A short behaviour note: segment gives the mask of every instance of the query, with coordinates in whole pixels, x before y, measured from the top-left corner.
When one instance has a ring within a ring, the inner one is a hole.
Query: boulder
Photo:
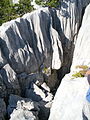
[[[8,115],[10,116],[10,120],[38,120],[38,115],[39,109],[37,105],[32,101],[29,99],[20,97],[16,95],[11,95],[9,99],[9,103],[7,111],[8,111]]]
[[[41,73],[32,73],[30,74],[22,73],[18,75],[18,77],[21,89],[22,89],[22,94],[24,94],[26,89],[28,89],[30,87],[31,83],[35,83],[37,86],[41,86],[43,84],[44,80],[43,74]]]
[[[45,94],[38,86],[33,83],[32,83],[30,87],[27,89],[26,88],[26,92],[25,97],[32,99],[34,101],[38,102],[45,98]]]
[[[38,102],[43,101],[47,102],[52,101],[53,97],[54,96],[43,87],[42,86],[38,87],[36,84],[32,83],[31,84],[30,86],[27,90],[26,88],[26,92],[25,97],[32,99],[34,101]]]

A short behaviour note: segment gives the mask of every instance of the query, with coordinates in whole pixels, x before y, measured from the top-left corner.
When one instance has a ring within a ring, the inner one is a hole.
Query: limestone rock
[[[52,90],[57,86],[59,81],[57,77],[57,71],[56,70],[52,70],[51,75],[48,76],[48,78],[46,78],[46,82],[50,89]]]
[[[90,28],[89,30],[90,26],[90,21],[89,23],[90,19],[90,4],[89,4],[85,11],[85,13],[83,19],[82,25],[79,31],[79,32],[75,48],[74,53],[73,61],[72,64],[71,71],[75,70],[75,67],[78,65],[85,65],[90,66],[90,54],[89,56],[90,50],[90,46],[89,48],[90,44],[89,40],[90,34],[89,35],[90,31]]]
[[[52,101],[50,101],[47,103],[42,101],[37,105],[40,107],[39,118],[41,120],[47,120],[49,116],[50,112],[51,104],[52,106]]]
[[[77,37],[80,25],[81,25],[82,19],[84,12],[85,8],[90,2],[90,0],[61,0],[61,6],[59,11],[57,11],[57,15],[53,21],[55,23],[53,23],[55,26],[55,30],[56,28],[61,38],[61,41],[63,45],[63,62],[62,66],[61,73],[62,76],[66,74],[68,71],[69,73],[69,69],[72,63],[74,49],[77,39]],[[53,14],[54,16],[56,15],[54,14]],[[58,27],[59,26],[61,27]]]
[[[26,89],[26,95],[24,95],[28,98],[32,99],[33,101],[37,101],[38,102],[45,98],[45,93],[36,85],[32,83],[29,89]]]
[[[68,71],[68,69],[71,64],[73,55],[74,45],[76,44],[75,51],[74,55],[78,57],[74,57],[72,66],[77,65],[77,64],[74,59],[77,59],[79,63],[82,58],[87,60],[83,61],[83,63],[88,64],[89,55],[87,55],[89,51],[89,47],[86,46],[87,45],[89,46],[89,42],[84,42],[89,35],[89,28],[87,34],[84,39],[82,35],[78,35],[77,44],[76,40],[78,32],[81,22],[84,9],[90,1],[90,0],[61,0],[61,4],[59,9],[50,8],[46,7],[47,8],[41,8],[30,13],[25,14],[22,18],[18,18],[9,22],[5,23],[1,26],[0,27],[0,93],[1,93],[0,97],[2,97],[10,95],[11,93],[20,94],[20,88],[21,86],[22,94],[24,96],[29,97],[40,102],[42,102],[42,108],[45,107],[46,103],[48,103],[52,101],[53,97],[53,95],[48,91],[42,85],[44,81],[45,80],[47,80],[47,83],[50,88],[54,88],[58,81],[57,78],[56,74],[56,70],[60,69],[62,66],[63,70],[66,66],[64,73]],[[20,102],[21,107],[13,112],[14,114],[11,115],[11,119],[16,119],[20,114],[20,120],[22,116],[23,119],[29,118],[32,115],[32,119],[36,119],[33,112],[29,111],[25,111],[24,109],[21,109],[22,105]],[[87,13],[84,17],[82,28],[79,30],[82,32],[86,34],[84,27],[84,25],[87,30],[89,23],[89,10],[89,6],[86,10],[86,14]],[[37,77],[37,76],[41,74],[36,75],[36,73],[40,73],[41,72],[43,74],[41,70],[41,66],[45,66],[46,68],[50,68],[48,73],[46,73],[46,79],[45,78],[45,76]],[[62,99],[62,100],[63,101],[59,100],[61,106],[62,101],[64,102],[63,96],[67,96],[67,100],[65,102],[68,103],[69,95],[66,91],[65,95],[63,92]],[[62,88],[65,81],[63,80],[61,85],[60,90],[64,92]],[[75,89],[71,87],[76,96],[78,88],[74,90]],[[58,113],[58,109],[56,109],[58,114],[62,116],[63,111],[66,106],[63,105],[64,107],[61,114]],[[84,57],[82,52],[86,47],[87,54],[85,51],[84,53]],[[67,78],[66,83],[69,87],[69,81],[67,84],[67,80],[71,79],[72,78]],[[80,99],[83,98],[84,93],[79,93],[82,95]],[[25,112],[26,117],[21,113]],[[17,75],[18,73],[19,82],[18,83]],[[53,75],[52,70],[52,69],[55,69]],[[74,84],[70,81],[72,86],[74,86]],[[80,102],[75,99],[76,103]],[[81,116],[81,108],[79,112]],[[84,87],[80,85],[81,89]],[[78,96],[75,98],[79,99],[79,97]],[[82,117],[78,116],[81,120]],[[77,52],[78,48],[80,50]],[[20,81],[20,86],[19,88],[19,83]],[[65,85],[66,89],[67,91],[67,85],[66,87]],[[67,106],[68,110],[66,111],[69,111],[69,109]],[[45,109],[44,113],[46,111],[46,107]],[[50,117],[51,115],[52,117],[52,111],[51,113]],[[72,92],[70,91],[71,96]],[[29,117],[29,112],[30,112],[30,116]],[[36,96],[35,94],[37,94],[37,98]],[[82,102],[80,105],[82,106]],[[52,106],[52,110],[53,112],[53,108]],[[55,118],[55,114],[53,114],[54,116]],[[30,96],[33,95],[34,97]],[[52,118],[55,120],[57,119]],[[74,80],[77,81],[77,79]],[[56,93],[59,94],[59,92]],[[58,107],[57,104],[56,107]],[[81,34],[80,32],[78,33]],[[67,117],[67,112],[66,115]],[[15,115],[18,114],[17,116]],[[63,117],[62,120],[64,119]]]
[[[15,95],[11,95],[9,101],[8,111],[8,115],[10,115],[10,120],[23,120],[21,119],[26,120],[38,120],[38,114],[39,110],[38,106],[29,99],[20,97]]]
[[[32,99],[32,100],[37,102],[42,101],[47,101],[45,102],[50,101],[53,99],[53,95],[41,86],[40,85],[40,89],[36,84],[32,83],[31,84],[30,86],[27,90],[26,88],[26,92],[25,97]]]
[[[51,113],[49,119],[50,120],[61,120],[59,119],[64,120],[83,120],[83,112],[85,115],[85,111],[84,107],[87,106],[86,100],[85,95],[86,97],[86,93],[89,87],[88,83],[87,78],[81,78],[71,79],[71,75],[69,75],[67,74],[63,79],[60,86],[59,87],[56,93],[53,104],[52,103]],[[88,111],[87,108],[86,111]],[[90,110],[89,113],[90,115]]]
[[[61,120],[85,120],[90,119],[90,102],[89,104],[87,100],[86,102],[86,94],[89,87],[89,85],[86,77],[77,78],[73,78],[72,75],[76,70],[76,66],[79,65],[90,65],[90,57],[89,53],[90,53],[89,45],[90,31],[89,26],[90,28],[90,4],[89,4],[86,9],[85,12],[83,19],[82,25],[79,32],[75,48],[73,60],[71,70],[72,71],[68,74],[64,76],[66,77],[63,78],[61,83],[56,93],[52,106],[50,115],[49,120]]]
[[[44,65],[48,68],[53,69],[60,69],[61,67],[66,68],[64,67],[68,68],[64,70],[64,73],[68,71],[68,69],[71,64],[73,51],[74,47],[74,43],[76,39],[80,24],[82,16],[82,12],[84,8],[90,1],[90,0],[71,0],[73,1],[67,0],[61,0],[61,7],[57,10],[53,8],[49,8],[47,7],[36,10],[31,13],[29,13],[25,14],[22,18],[19,18],[3,24],[0,28],[0,68],[4,67],[5,64],[6,66],[6,61],[15,72],[15,73],[19,74],[24,73],[28,74],[35,73],[39,72],[41,66]],[[57,83],[56,77],[55,80],[51,86],[53,89]],[[51,78],[50,81],[51,83]]]
[[[49,9],[47,8],[43,8],[30,13],[25,14],[22,18],[19,18],[15,20],[13,20],[4,24],[0,27],[0,33],[1,41],[4,45],[3,44],[2,50],[4,54],[5,57],[10,64],[10,65],[14,70],[17,73],[22,73],[24,72],[29,74],[35,72],[37,72],[39,68],[42,64],[44,64],[48,67],[50,67],[54,69],[59,69],[63,60],[63,54],[61,40],[59,35],[57,31],[53,28],[52,24],[52,20]],[[54,57],[56,53],[58,57]],[[58,64],[58,65],[56,64],[57,62]],[[37,22],[36,20],[37,18]]]
[[[5,84],[3,82],[2,76],[0,74],[0,98],[6,98],[7,96],[7,90]]]
[[[3,99],[0,98],[0,120],[4,120],[5,119],[6,111],[6,105]]]
[[[38,86],[41,86],[43,84],[44,80],[43,74],[39,73],[32,73],[30,74],[22,73],[18,75],[19,82],[20,84],[22,96],[23,94],[25,97],[25,93],[26,89],[29,89],[32,83],[34,83]]]
[[[45,82],[41,85],[42,88],[49,92],[50,92],[50,89]]]
[[[12,94],[10,93],[20,94],[20,88],[18,80],[16,74],[13,69],[8,65],[10,64],[6,64],[0,71],[1,79],[0,81],[2,82],[4,90],[4,92],[7,92],[7,95]],[[5,86],[5,87],[4,88],[4,86]]]
[[[0,68],[2,68],[7,62],[7,61],[4,56],[1,50],[1,47],[0,49]],[[0,46],[1,46],[1,45],[0,44]]]

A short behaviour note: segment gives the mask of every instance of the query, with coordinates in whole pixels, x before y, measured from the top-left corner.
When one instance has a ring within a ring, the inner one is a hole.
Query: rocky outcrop
[[[51,107],[53,96],[50,92],[55,88],[59,82],[57,78],[57,72],[56,70],[62,69],[60,73],[60,76],[62,76],[68,71],[72,61],[72,57],[73,53],[74,45],[76,42],[76,40],[79,28],[81,23],[83,11],[85,7],[90,1],[90,0],[61,0],[61,5],[59,9],[50,8],[46,7],[47,8],[41,8],[30,13],[25,14],[22,18],[18,18],[9,22],[3,24],[0,28],[0,97],[5,99],[6,103],[8,97],[11,94],[19,95],[31,99],[36,102],[39,102],[39,109],[40,107],[39,117],[41,120],[46,119],[48,118],[50,106]],[[15,115],[19,112],[16,109],[13,114],[11,116],[12,119],[16,119],[18,118],[14,118],[14,113]],[[22,106],[20,102],[20,115],[23,116],[21,112],[28,112],[21,109]],[[33,116],[34,115],[30,112],[31,116]],[[41,118],[40,117],[43,112],[43,114]]]
[[[49,104],[47,100],[46,102],[44,101],[37,101],[39,102],[35,101],[30,100],[32,99],[27,98],[23,98],[16,95],[12,95],[14,94],[10,95],[9,100],[9,104],[7,109],[8,113],[8,115],[10,118],[10,120],[19,120],[23,119],[28,120],[26,119],[30,120],[28,119],[32,120],[36,120],[40,119],[44,120],[48,119],[49,114],[49,110],[51,106],[52,100]]]
[[[90,57],[89,53],[90,53],[89,45],[90,29],[89,31],[90,23],[90,8],[90,4],[89,4],[85,11],[85,16],[84,14],[82,25],[79,32],[75,48],[73,60],[71,70],[71,72],[65,76],[62,80],[61,84],[58,89],[56,94],[54,100],[51,110],[51,114],[50,115],[49,120],[82,120],[90,119],[90,102],[89,104],[87,100],[86,102],[86,94],[89,87],[89,85],[86,77],[82,78],[75,78],[71,75],[77,70],[76,67],[78,65],[86,65],[90,67]]]
[[[1,92],[0,97],[5,98],[9,96],[7,95],[10,95],[12,93],[20,95],[20,88],[18,80],[16,74],[12,68],[11,68],[9,64],[6,64],[0,71],[0,83],[1,81],[0,88],[1,86],[0,92],[0,94]]]
[[[9,100],[8,113],[10,116],[10,120],[22,120],[20,119],[29,120],[38,120],[38,114],[39,110],[38,106],[29,99],[20,97],[15,95],[11,95]]]
[[[81,20],[82,13],[83,9],[89,2],[89,0],[85,1],[73,1],[64,0],[62,1],[61,2],[61,6],[60,10],[57,10],[49,8],[42,8],[31,13],[26,14],[21,18],[16,19],[4,24],[0,27],[0,49],[1,53],[0,66],[3,67],[6,63],[7,62],[14,71],[19,74],[24,72],[28,74],[39,71],[39,72],[42,71],[42,66],[44,66],[43,68],[60,69],[61,67],[62,66],[67,69],[63,69],[63,72],[68,71],[69,65],[70,67],[71,61],[73,48],[74,46],[72,45],[74,42],[77,35]],[[55,82],[54,85],[56,84]]]
[[[90,44],[89,39],[90,33],[89,35],[90,31],[89,29],[90,25],[90,21],[89,23],[90,19],[90,11],[89,13],[90,9],[90,4],[89,4],[85,11],[85,13],[83,19],[82,25],[79,32],[77,40],[75,47],[75,49],[73,59],[73,63],[71,69],[72,72],[74,68],[75,70],[75,66],[78,65],[85,65],[90,66],[90,57],[89,52],[90,54],[90,47],[89,49]]]
[[[21,73],[23,72],[30,73],[34,72],[38,70],[42,64],[44,64],[48,67],[54,68],[55,69],[59,69],[61,66],[63,55],[62,47],[59,36],[56,30],[52,27],[51,20],[50,11],[49,13],[48,8],[43,9],[39,10],[38,10],[32,13],[29,13],[23,16],[23,18],[19,18],[8,23],[3,24],[0,29],[1,44],[4,44],[4,47],[2,47],[3,54],[4,54],[7,60],[10,64],[16,73]],[[7,55],[6,53],[5,51],[7,51]],[[56,55],[57,53],[57,57],[56,59]],[[58,64],[58,65],[56,64],[57,62]],[[3,31],[1,30],[4,29]],[[36,20],[37,18],[37,22]],[[59,54],[60,53],[62,54]]]

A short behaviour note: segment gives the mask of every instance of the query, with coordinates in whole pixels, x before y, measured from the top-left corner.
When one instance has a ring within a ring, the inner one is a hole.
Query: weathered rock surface
[[[90,4],[89,4],[85,11],[85,13],[83,19],[82,25],[79,32],[75,48],[73,59],[73,63],[71,69],[72,72],[74,70],[76,65],[85,65],[90,66],[90,53],[89,55],[90,51],[90,28],[89,30],[90,26]]]
[[[7,109],[8,113],[8,116],[10,116],[10,120],[23,120],[21,119],[25,120],[29,119],[27,120],[38,120],[38,116],[40,120],[44,120],[48,119],[49,114],[51,105],[52,105],[52,99],[49,99],[49,103],[48,101],[44,102],[46,101],[41,101],[37,102],[30,100],[32,99],[27,98],[23,98],[16,95],[11,95],[9,99],[9,104]]]
[[[34,101],[38,101],[36,102],[40,101],[45,98],[45,93],[36,85],[32,83],[29,89],[26,90],[26,97],[28,97],[32,99]]]
[[[90,24],[90,4],[89,4],[85,11],[85,16],[84,14],[82,25],[79,32],[75,48],[73,62],[72,61],[71,73],[67,74],[62,80],[61,84],[58,89],[56,94],[54,100],[51,110],[51,114],[50,115],[49,120],[82,120],[90,120],[90,102],[89,104],[86,100],[86,94],[89,87],[89,85],[86,77],[82,78],[75,78],[75,80],[72,76],[73,72],[77,71],[75,67],[78,65],[89,65],[90,67],[90,54],[89,56],[90,51],[89,44],[90,44],[89,40],[90,36],[90,28],[89,30]]]
[[[7,62],[1,50],[1,48],[0,48],[0,70]],[[1,46],[0,46],[1,47]]]
[[[6,64],[0,71],[0,77],[1,75],[0,80],[1,85],[0,86],[1,86],[0,93],[1,93],[0,96],[2,97],[6,97],[12,93],[19,94],[20,94],[20,88],[18,80],[16,74],[12,68],[11,68],[9,64]]]
[[[44,80],[43,74],[41,73],[32,73],[30,74],[22,73],[18,75],[18,77],[21,89],[21,94],[24,95],[25,95],[25,91],[30,88],[31,84],[35,83],[36,85],[41,86],[43,84]]]
[[[63,62],[62,66],[63,66],[62,72],[64,73],[68,73],[66,72],[69,71],[69,68],[72,62],[73,54],[73,52],[75,45],[78,33],[80,25],[81,25],[82,18],[84,11],[85,7],[87,6],[90,1],[90,0],[61,0],[61,5],[60,10],[57,11],[57,16],[56,13],[55,15],[56,11],[54,11],[54,15],[51,11],[52,14],[51,15],[56,17],[53,17],[53,25],[54,27],[58,32],[60,36],[63,48]],[[59,26],[61,27],[58,27]]]
[[[87,78],[81,78],[71,79],[72,76],[67,74],[62,80],[61,84],[56,93],[53,104],[51,109],[51,113],[49,119],[50,120],[61,120],[59,119],[64,120],[83,120],[83,113],[85,112],[84,109],[84,107],[88,104],[85,104],[85,102],[86,98],[85,100],[86,93],[87,91],[89,86],[88,83]],[[89,113],[90,115],[90,110]]]
[[[0,34],[1,40],[4,45],[4,47],[2,47],[2,50],[7,60],[15,71],[18,73],[24,72],[29,73],[31,73],[37,71],[41,65],[45,63],[46,66],[49,67],[56,69],[60,69],[63,56],[63,54],[62,47],[59,36],[57,32],[52,26],[50,13],[47,7],[46,9],[41,9],[27,14],[22,17],[24,18],[19,18],[17,19],[4,24],[0,27]],[[57,59],[55,56],[57,53]],[[7,51],[7,55],[6,53],[5,51]],[[37,22],[36,20],[37,18]],[[58,62],[58,66],[57,64]]]
[[[46,8],[42,8],[31,13],[26,14],[21,18],[16,19],[4,24],[0,27],[0,33],[2,48],[2,52],[12,68],[13,68],[15,72],[19,73],[24,72],[29,73],[37,71],[39,67],[43,64],[54,69],[60,69],[62,62],[63,58],[63,54],[62,45],[64,50],[66,48],[67,55],[68,53],[69,55],[73,41],[76,36],[77,35],[80,24],[81,21],[83,8],[89,3],[89,0],[83,1],[85,0],[75,1],[64,0],[62,1],[61,2],[61,6],[60,10],[50,9]]]
[[[0,96],[1,98],[5,98],[9,95],[13,93],[16,94],[20,94],[20,88],[21,90],[21,95],[25,97],[27,97],[35,101],[38,101],[39,103],[40,112],[39,115],[44,114],[44,118],[47,119],[48,117],[49,109],[51,106],[53,96],[50,92],[51,88],[52,90],[57,84],[58,83],[56,70],[60,69],[62,67],[63,74],[68,71],[69,66],[71,65],[73,53],[74,45],[76,42],[76,40],[78,32],[81,22],[84,9],[90,1],[90,0],[61,0],[61,5],[59,9],[57,10],[53,8],[48,7],[44,8],[41,8],[31,13],[26,14],[21,18],[16,19],[11,21],[4,24],[0,27]],[[37,119],[33,112],[30,111],[23,108],[21,102],[20,103],[20,107],[13,111],[13,112],[11,116],[11,120],[19,119],[17,118],[19,117],[25,119],[29,119],[31,115],[31,119]],[[83,23],[87,20],[88,15],[87,14],[86,18]],[[89,52],[89,46],[86,51]],[[75,62],[74,57],[73,62],[73,66]],[[48,84],[43,86],[44,82]],[[11,106],[12,109],[14,103],[13,102]],[[75,91],[75,96],[77,93],[77,91]],[[79,45],[76,45],[76,50],[78,46]],[[24,111],[25,115],[24,117],[23,113]],[[43,120],[43,117],[39,119]],[[50,88],[50,90],[47,86],[48,85]],[[82,50],[81,48],[79,54]],[[86,55],[84,58],[88,55],[86,53]],[[86,36],[85,40],[88,37]],[[83,55],[82,53],[81,60]],[[78,39],[82,39],[80,38],[78,37]],[[81,42],[80,40],[80,44],[81,46]],[[79,55],[77,55],[77,59]],[[74,53],[77,54],[77,52]],[[88,23],[89,19],[87,22]],[[88,56],[87,59],[89,58]]]
[[[16,19],[6,23],[1,26],[0,29],[0,68],[4,67],[4,66],[7,62],[13,70],[17,73],[24,73],[29,74],[33,72],[41,71],[41,66],[43,65],[48,68],[55,69],[60,69],[62,65],[63,66],[68,68],[68,67],[71,63],[71,56],[73,47],[72,43],[73,44],[77,35],[81,20],[82,16],[82,12],[84,8],[89,2],[89,0],[84,1],[80,0],[75,1],[75,0],[70,1],[68,0],[62,0],[61,2],[61,6],[60,10],[53,9],[49,8],[42,8],[35,11],[31,13],[26,14],[21,18]],[[53,86],[55,85],[57,80],[56,80],[54,85]],[[68,71],[67,69],[64,70]]]
[[[0,98],[0,120],[4,120],[5,119],[6,111],[6,106],[4,100]]]
[[[38,115],[39,109],[37,105],[32,101],[29,99],[20,97],[15,95],[11,95],[9,101],[8,111],[8,115],[10,115],[10,120],[38,120]]]
[[[41,86],[37,86],[35,83],[31,83],[31,86],[30,84],[28,89],[26,89],[25,96],[26,97],[31,99],[32,101],[37,102],[38,105],[40,109],[39,115],[39,119],[42,120],[47,120],[49,116],[50,112],[50,109],[52,104],[53,96],[50,92],[49,90],[51,89],[47,89],[48,87],[44,82]]]

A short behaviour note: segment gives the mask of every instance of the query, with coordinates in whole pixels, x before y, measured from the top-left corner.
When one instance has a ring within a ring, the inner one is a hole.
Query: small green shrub
[[[48,68],[46,67],[44,67],[43,70],[44,73],[47,73],[48,72]]]
[[[81,72],[77,72],[71,76],[75,77],[73,78],[84,77],[84,76]]]
[[[86,73],[88,68],[90,68],[86,65],[79,65],[75,67],[78,68],[83,69],[81,70],[80,71],[75,73],[76,74],[71,75],[75,78],[82,77],[84,77]]]
[[[35,0],[36,4],[41,5],[45,7],[45,6],[54,7],[56,8],[60,3],[59,1],[61,0],[49,0],[46,2],[41,1],[43,0]]]
[[[28,12],[30,12],[35,9],[33,7],[31,4],[31,0],[19,0],[19,3],[17,4],[13,4],[11,1],[13,0],[0,0],[0,25],[2,25],[2,23],[9,21],[13,19],[15,19],[22,16],[23,15]]]

